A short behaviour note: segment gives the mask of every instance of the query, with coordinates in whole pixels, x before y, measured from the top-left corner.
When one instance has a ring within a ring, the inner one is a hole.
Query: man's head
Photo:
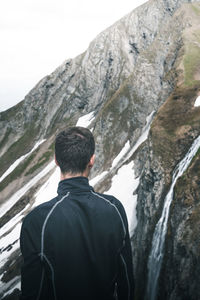
[[[60,168],[62,174],[69,174],[71,175],[82,174],[88,169],[86,168],[91,168],[94,162],[94,157],[95,145],[94,138],[92,134],[88,129],[81,127],[70,127],[65,130],[59,133],[56,138],[55,145],[55,154],[56,162]]]

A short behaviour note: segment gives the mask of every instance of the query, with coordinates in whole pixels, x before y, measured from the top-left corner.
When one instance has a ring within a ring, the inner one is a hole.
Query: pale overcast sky
[[[83,52],[87,49],[90,42],[101,32],[138,6],[146,2],[148,0],[125,0],[121,1],[111,0],[103,0],[99,1],[89,0],[75,0],[71,1],[63,0],[2,0],[0,4],[0,38],[1,42],[0,51],[0,111],[4,110],[24,99],[25,95],[31,90],[40,79],[49,74],[66,59],[75,57]]]

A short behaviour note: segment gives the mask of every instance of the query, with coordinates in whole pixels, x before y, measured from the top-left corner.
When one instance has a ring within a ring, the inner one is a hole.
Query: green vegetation
[[[55,142],[54,142],[51,144],[50,145],[48,148],[49,150],[54,151],[55,146]]]
[[[199,46],[194,44],[195,43],[190,43],[188,46],[188,50],[184,58],[185,79],[185,85],[189,87],[189,86],[193,86],[199,83],[200,83],[200,81],[199,80],[195,80],[194,77],[195,73],[200,69],[200,48]]]
[[[192,8],[195,13],[199,16],[200,14],[200,7],[197,7],[197,2],[196,5],[192,4],[191,5]]]
[[[179,160],[191,144],[191,132],[197,131],[198,133],[200,130],[200,109],[194,109],[193,104],[199,89],[198,85],[191,88],[187,88],[182,86],[176,88],[174,92],[167,100],[162,106],[152,124],[151,130],[151,134],[153,142],[154,153],[159,157],[162,162],[164,169],[168,170],[172,170],[175,166]]]
[[[46,152],[41,156],[36,164],[25,173],[25,176],[32,174],[38,169],[42,166],[47,162],[48,162],[52,155],[53,155],[53,151],[48,151]]]
[[[185,82],[185,86],[190,87],[194,85],[200,84],[200,36],[200,32],[199,27],[193,26],[195,27],[191,27],[191,29],[186,32],[185,41],[185,53],[183,57],[184,70]],[[197,5],[192,5],[193,11],[194,9],[197,14],[198,12],[198,18],[199,20],[200,11],[200,7],[195,6]]]
[[[2,191],[8,184],[21,176],[22,176],[26,169],[28,169],[28,168],[31,163],[35,158],[39,150],[39,148],[38,148],[30,155],[20,164],[13,170],[13,172],[8,175],[0,184],[0,191]],[[34,172],[50,160],[50,159],[53,155],[54,149],[54,143],[52,143],[48,148],[49,150],[42,155],[38,160],[25,174],[25,176],[33,174]]]
[[[0,143],[0,148],[1,148],[7,143],[8,139],[9,136],[12,131],[12,129],[11,128],[7,128],[6,132],[1,142]]]

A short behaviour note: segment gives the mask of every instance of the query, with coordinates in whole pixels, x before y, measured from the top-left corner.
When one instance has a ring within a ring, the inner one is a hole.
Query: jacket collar
[[[58,188],[57,193],[58,191],[58,195],[64,195],[68,192],[76,192],[74,193],[88,192],[94,189],[89,185],[89,183],[88,178],[80,176],[81,177],[75,177],[67,179],[65,179],[59,182]]]

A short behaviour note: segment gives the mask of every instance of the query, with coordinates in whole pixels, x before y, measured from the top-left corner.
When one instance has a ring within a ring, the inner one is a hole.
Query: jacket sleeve
[[[37,241],[38,243],[40,238],[36,235],[36,231],[31,226],[30,222],[24,222],[22,226],[20,238],[20,245],[21,251],[23,258],[23,265],[21,271],[21,300],[37,300],[44,299],[45,292],[46,288],[46,282],[45,273],[39,254]]]
[[[126,214],[123,207],[119,207],[119,210],[123,220],[125,227],[126,231],[126,235],[123,241],[123,244],[118,256],[118,266],[117,287],[117,299],[120,300],[133,300],[134,298],[134,284],[133,273],[132,252],[130,238],[129,234],[128,225]]]

